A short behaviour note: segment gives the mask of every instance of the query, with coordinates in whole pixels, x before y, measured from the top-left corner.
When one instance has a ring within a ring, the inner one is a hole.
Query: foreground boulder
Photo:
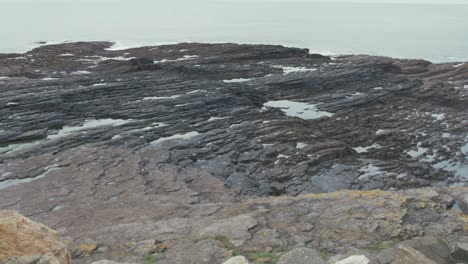
[[[44,225],[33,221],[13,211],[0,211],[0,263],[6,263],[25,264],[29,263],[54,264],[67,264],[71,263],[71,256],[65,244],[59,241],[57,233]]]

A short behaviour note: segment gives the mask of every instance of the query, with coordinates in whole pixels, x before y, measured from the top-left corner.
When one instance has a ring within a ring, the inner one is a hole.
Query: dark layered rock
[[[465,233],[467,169],[468,64],[432,64],[426,61],[397,59],[359,55],[330,57],[309,53],[307,49],[287,48],[281,46],[191,43],[110,51],[111,42],[79,42],[40,47],[24,54],[0,55],[0,209],[12,209],[45,223],[69,237],[79,262],[86,263],[107,259],[128,262],[140,262],[148,254],[154,254],[159,263],[221,263],[234,247],[252,260],[255,253],[268,253],[273,260],[284,252],[298,247],[309,246],[328,253],[344,253],[349,247],[365,248],[397,237],[404,240],[415,236],[448,234],[450,244]],[[141,241],[153,241],[154,248],[142,255]],[[90,254],[80,254],[79,245],[97,245]],[[278,200],[268,197],[286,195]],[[309,195],[331,192],[322,196]]]

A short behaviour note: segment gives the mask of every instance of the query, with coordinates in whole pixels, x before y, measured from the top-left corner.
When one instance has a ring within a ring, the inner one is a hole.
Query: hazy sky
[[[199,1],[212,1],[216,2],[219,1],[242,2],[332,2],[355,3],[395,3],[418,4],[468,4],[468,0],[196,0]],[[80,3],[78,2],[88,3],[92,2],[109,3],[133,2],[136,4],[140,2],[162,2],[167,1],[180,2],[189,1],[191,2],[195,0],[129,0],[0,0],[0,4],[3,3],[17,3],[19,2],[24,3],[33,2],[38,3],[65,2],[69,2]]]
[[[408,58],[422,58],[437,62],[445,61],[468,61],[468,0],[203,0],[0,0],[0,37],[0,52],[24,52],[36,46],[37,41],[59,42],[67,40],[72,41],[103,40],[116,41],[120,47],[131,47],[164,43],[193,42],[223,42],[275,44],[308,48],[317,53],[336,54],[369,54]],[[356,2],[372,3],[374,4],[353,4]]]
[[[468,0],[260,0],[263,1],[306,1],[312,1],[329,2],[356,2],[377,3],[422,3],[441,4],[447,4],[451,3],[462,4],[468,4]]]
[[[271,2],[333,2],[354,3],[394,3],[417,4],[468,4],[468,0],[239,0],[242,1],[259,1],[266,2],[270,1]],[[220,1],[236,1],[234,0],[217,0]]]

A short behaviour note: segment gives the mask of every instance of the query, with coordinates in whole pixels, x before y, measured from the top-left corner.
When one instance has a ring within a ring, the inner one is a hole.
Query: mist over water
[[[331,2],[327,3],[300,1],[266,1],[262,0],[246,1],[188,1],[98,0],[94,1],[22,0],[0,0],[0,33],[2,37],[0,44],[0,52],[24,52],[35,46],[37,41],[80,41],[103,40],[116,41],[123,46],[133,46],[166,43],[191,42],[224,42],[278,44],[308,48],[313,52],[343,54],[355,53],[390,56],[404,58],[421,58],[435,62],[468,61],[468,5],[399,4],[345,3]]]

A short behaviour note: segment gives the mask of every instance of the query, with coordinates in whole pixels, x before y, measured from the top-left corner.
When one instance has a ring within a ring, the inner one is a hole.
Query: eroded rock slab
[[[374,248],[384,243],[426,235],[444,235],[451,244],[466,233],[466,188],[468,180],[467,118],[468,65],[434,64],[425,61],[366,56],[321,56],[302,49],[263,45],[213,44],[189,43],[115,51],[108,42],[84,42],[44,46],[23,54],[1,54],[0,60],[0,208],[14,210],[50,226],[69,238],[77,264],[103,260],[139,263],[148,256],[160,263],[221,263],[237,252],[254,261],[260,259],[276,262],[283,253],[299,247],[313,247],[325,254],[345,253],[349,248]]]

